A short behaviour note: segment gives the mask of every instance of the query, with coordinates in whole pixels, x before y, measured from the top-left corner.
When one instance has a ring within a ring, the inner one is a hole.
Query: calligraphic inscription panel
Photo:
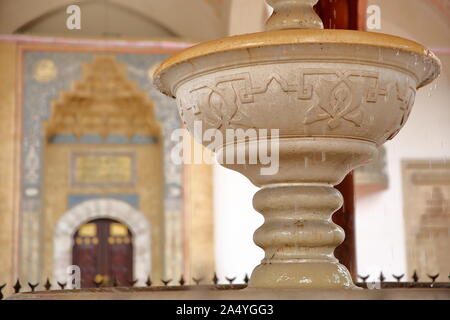
[[[124,185],[128,186],[134,184],[135,163],[133,154],[129,153],[97,153],[87,152],[85,153],[74,153],[72,156],[72,162],[71,171],[72,183],[74,186],[93,185]]]

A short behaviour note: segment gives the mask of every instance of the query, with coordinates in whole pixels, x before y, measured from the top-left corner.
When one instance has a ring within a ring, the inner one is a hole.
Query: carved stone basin
[[[342,197],[334,187],[353,169],[369,162],[376,156],[378,147],[396,135],[406,122],[411,111],[417,89],[433,81],[440,72],[440,62],[428,49],[412,41],[384,34],[344,30],[288,29],[236,36],[197,45],[169,58],[154,73],[154,83],[164,93],[176,98],[182,120],[190,132],[194,132],[194,122],[201,121],[203,131],[216,128],[225,134],[225,129],[278,129],[279,169],[271,174],[261,174],[262,164],[223,163],[224,166],[242,173],[261,189],[254,197],[254,207],[265,216],[265,223],[255,232],[254,241],[265,250],[265,258],[252,274],[249,287],[314,288],[354,288],[353,282],[347,270],[333,255],[334,250],[344,239],[343,230],[332,222],[331,215],[342,206]],[[215,149],[219,157],[233,149],[244,148],[249,158],[248,146],[252,139],[271,141],[273,137],[263,138],[259,136],[239,139]],[[199,141],[206,146],[211,142]]]

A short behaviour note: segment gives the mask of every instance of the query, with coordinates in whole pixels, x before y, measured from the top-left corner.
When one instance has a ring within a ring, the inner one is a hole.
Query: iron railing
[[[450,289],[450,273],[447,282],[435,282],[440,274],[430,275],[427,274],[425,279],[430,281],[419,282],[420,278],[416,271],[410,281],[401,281],[405,278],[405,274],[399,275],[392,274],[392,277],[397,280],[394,282],[385,281],[386,279],[382,271],[378,276],[376,281],[368,281],[371,275],[357,275],[361,282],[357,282],[356,285],[363,288],[374,289],[374,283],[378,289],[403,288],[446,288]],[[240,284],[235,284],[237,277],[225,277],[227,284],[219,284],[220,280],[215,272],[209,284],[207,280],[200,278],[191,278],[195,286],[206,284],[221,290],[233,290],[242,289],[247,286],[249,279],[247,273]],[[182,289],[187,286],[183,275],[177,282],[172,279],[160,279],[160,286],[154,283],[150,277],[146,278],[145,287],[154,287],[155,289],[164,290],[165,287],[170,287],[170,289]],[[34,283],[26,282],[25,288],[22,284],[18,278],[12,287],[14,294],[23,293],[37,292],[41,283]],[[56,282],[56,287],[51,283],[48,277],[42,287],[43,291],[50,291],[53,289],[65,290],[67,283]],[[106,285],[112,287],[135,287],[139,279],[132,280],[125,284],[113,279],[111,285]],[[3,293],[5,288],[7,288],[7,283],[0,285],[0,301],[5,297]],[[106,287],[102,281],[98,282],[94,281],[93,283],[96,288]]]

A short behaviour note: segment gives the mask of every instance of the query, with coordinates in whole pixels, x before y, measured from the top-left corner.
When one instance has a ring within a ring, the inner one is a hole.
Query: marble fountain
[[[235,128],[279,129],[279,171],[271,175],[262,175],[260,170],[263,164],[222,164],[244,175],[260,188],[253,198],[254,208],[264,215],[265,223],[254,234],[255,243],[265,250],[265,257],[252,273],[248,288],[355,288],[349,272],[333,255],[334,249],[344,241],[344,231],[331,221],[331,215],[344,204],[341,195],[333,186],[339,184],[350,171],[371,161],[377,154],[378,148],[397,134],[405,124],[413,106],[416,90],[432,82],[440,73],[440,62],[431,51],[421,45],[409,40],[385,34],[344,30],[326,30],[312,7],[318,0],[268,0],[275,11],[267,22],[266,32],[236,36],[197,45],[169,58],[154,73],[154,84],[164,93],[175,98],[183,120],[189,130],[193,131],[194,121],[201,121],[204,129],[215,128],[222,131]],[[245,139],[223,145],[216,153],[226,153],[233,148],[242,150],[251,142]]]

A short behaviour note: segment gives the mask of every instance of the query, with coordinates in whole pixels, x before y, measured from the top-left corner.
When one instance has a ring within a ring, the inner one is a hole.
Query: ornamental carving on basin
[[[414,79],[394,71],[387,72],[383,80],[378,71],[351,70],[340,68],[299,68],[297,63],[285,67],[279,66],[266,66],[248,67],[246,72],[235,73],[231,70],[221,71],[223,75],[216,77],[204,75],[200,84],[196,82],[193,86],[181,85],[179,90],[187,92],[179,96],[178,101],[180,112],[184,124],[191,127],[194,120],[202,121],[206,129],[211,128],[223,130],[229,128],[281,128],[281,134],[304,136],[316,136],[339,135],[346,137],[360,138],[380,143],[392,138],[397,134],[408,118],[414,101],[416,92]],[[385,126],[382,131],[372,129],[379,125]],[[273,113],[272,117],[259,116],[268,112]],[[279,112],[286,113],[282,118]],[[279,120],[285,122],[280,125]]]

